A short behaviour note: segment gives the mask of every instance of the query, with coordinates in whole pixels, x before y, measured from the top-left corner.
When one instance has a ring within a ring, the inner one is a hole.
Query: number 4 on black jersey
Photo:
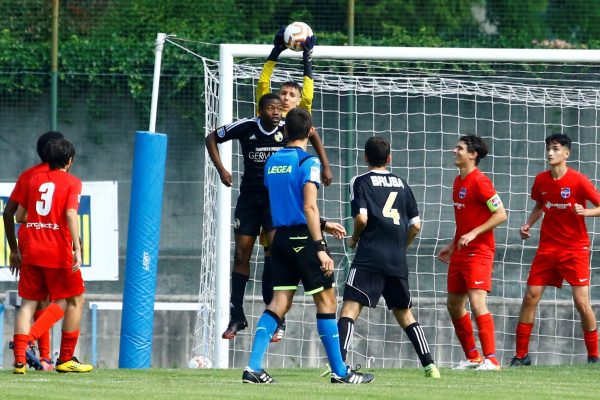
[[[361,234],[353,264],[354,267],[392,276],[407,278],[408,274],[405,255],[407,246],[408,230],[410,226],[420,222],[418,208],[411,189],[404,180],[386,170],[373,170],[355,177],[350,181],[351,205],[352,218],[359,214],[365,214],[368,218],[367,226]]]

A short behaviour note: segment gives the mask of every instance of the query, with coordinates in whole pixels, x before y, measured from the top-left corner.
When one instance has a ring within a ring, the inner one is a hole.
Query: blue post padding
[[[166,161],[167,136],[163,134],[144,132],[136,132],[132,177],[124,287],[121,328],[119,363],[119,368],[149,368],[151,364],[155,289],[156,289],[157,262],[160,233],[163,187]]]
[[[0,303],[0,367],[2,366],[3,362],[3,347],[4,327],[4,314],[5,308],[4,304]]]

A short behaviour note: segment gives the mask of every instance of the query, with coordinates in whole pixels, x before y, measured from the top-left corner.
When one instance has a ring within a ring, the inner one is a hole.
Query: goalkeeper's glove
[[[312,54],[313,48],[316,43],[316,35],[311,35],[313,36],[308,36],[302,44],[303,50],[303,55],[304,75],[312,79]]]
[[[273,42],[274,47],[266,60],[276,61],[281,53],[287,48],[285,44],[284,39],[285,26],[279,29],[275,35]]]

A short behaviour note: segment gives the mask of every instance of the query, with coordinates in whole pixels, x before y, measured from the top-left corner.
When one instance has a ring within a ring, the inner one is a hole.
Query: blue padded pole
[[[2,366],[3,358],[3,347],[4,327],[4,316],[5,308],[4,304],[0,303],[0,367]]]
[[[149,368],[151,364],[153,329],[154,304],[161,219],[163,188],[166,158],[167,138],[165,134],[146,132],[136,132],[131,189],[125,275],[120,342],[119,368]]]
[[[91,362],[95,369],[97,366],[97,312],[98,306],[94,303],[91,308],[92,322],[92,342],[91,347],[92,357]]]

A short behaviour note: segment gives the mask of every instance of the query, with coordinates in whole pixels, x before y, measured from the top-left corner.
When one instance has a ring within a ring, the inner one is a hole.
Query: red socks
[[[515,356],[518,358],[524,358],[528,354],[528,350],[531,333],[533,328],[533,324],[527,324],[519,322],[516,329],[516,352]]]
[[[29,339],[32,343],[36,341],[45,334],[47,334],[50,328],[64,316],[64,312],[60,306],[55,303],[51,303],[42,313],[37,319],[32,326],[29,335]]]
[[[498,362],[495,356],[495,340],[494,323],[493,318],[491,313],[487,313],[479,316],[476,319],[477,327],[478,325],[479,336],[484,356],[489,359],[495,364],[498,365]]]
[[[13,345],[14,345],[13,349],[14,353],[15,363],[19,363],[26,364],[26,351],[28,347],[29,336],[26,334],[14,334],[13,339]]]
[[[472,324],[469,313],[467,313],[462,317],[457,319],[453,319],[452,322],[455,328],[455,331],[466,357],[469,359],[476,359],[481,358],[476,348]]]
[[[588,357],[599,357],[598,344],[598,331],[597,329],[593,331],[583,331],[585,344],[588,353]]]
[[[63,362],[70,361],[73,357],[74,352],[78,339],[80,333],[80,329],[75,331],[69,332],[62,331],[61,345],[60,350],[59,360]]]
[[[39,336],[37,341],[40,355],[40,358],[50,360],[50,334],[48,329],[47,331]],[[34,314],[34,321],[38,320],[45,310],[37,310]]]

